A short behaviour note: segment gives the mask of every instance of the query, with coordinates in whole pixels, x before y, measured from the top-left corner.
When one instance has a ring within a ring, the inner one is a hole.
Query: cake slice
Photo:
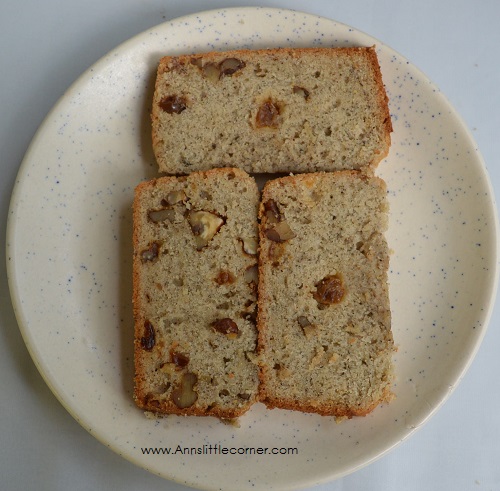
[[[193,173],[186,177],[163,177],[140,184],[136,189],[133,210],[133,275],[134,285],[133,298],[135,325],[135,400],[139,407],[153,412],[203,416],[211,415],[223,418],[234,418],[245,412],[256,400],[258,392],[258,368],[251,360],[256,349],[257,221],[259,195],[255,180],[239,169],[215,169],[210,171]]]
[[[154,152],[161,172],[172,174],[186,174],[215,167],[232,166],[256,173],[331,171],[343,169],[374,168],[388,153],[392,128],[387,99],[375,47],[350,47],[346,48],[287,48],[256,50],[243,50],[163,57],[159,63],[152,107],[152,137]]]
[[[391,399],[393,342],[387,278],[388,250],[384,235],[388,219],[388,207],[385,183],[380,178],[366,176],[356,171],[341,171],[333,173],[316,173],[290,176],[270,181],[264,187],[260,210],[259,301],[258,324],[259,333],[260,399],[268,406],[341,417],[367,414],[380,403]]]

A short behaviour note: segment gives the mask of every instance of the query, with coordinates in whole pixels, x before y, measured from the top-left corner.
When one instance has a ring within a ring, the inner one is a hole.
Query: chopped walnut
[[[244,275],[245,282],[248,283],[253,283],[258,284],[258,267],[256,264],[246,268]]]
[[[210,62],[202,65],[201,59],[197,59],[193,64],[199,67],[204,78],[205,78],[213,83],[215,83],[224,76],[231,76],[238,71],[244,68],[246,65],[243,61],[236,58],[227,58],[218,63]]]
[[[183,375],[181,379],[180,386],[173,390],[172,395],[172,400],[177,407],[181,409],[187,408],[193,405],[196,401],[198,397],[197,393],[194,390],[194,386],[197,382],[198,379],[196,375],[190,372],[188,372]]]
[[[154,261],[158,258],[159,252],[159,248],[161,244],[155,241],[154,241],[149,244],[149,245],[148,249],[143,250],[140,255],[141,259],[143,263]]]
[[[264,209],[266,221],[266,225],[272,225],[264,231],[264,235],[270,240],[276,242],[284,242],[293,238],[296,236],[288,224],[284,219],[283,215],[280,211],[277,204],[273,199],[270,199],[264,203]]]
[[[181,202],[185,201],[187,197],[186,196],[185,192],[182,190],[175,190],[177,191],[172,191],[168,193],[165,199],[166,203],[169,205],[174,205],[180,202]]]
[[[245,239],[241,239],[243,250],[246,254],[251,255],[256,255],[258,251],[258,243],[256,238],[243,238]]]
[[[171,95],[163,98],[159,103],[161,109],[169,114],[179,114],[183,112],[187,107],[186,99],[184,97],[175,95]]]
[[[197,250],[200,250],[207,246],[223,224],[224,220],[216,214],[205,211],[190,211],[188,214],[188,220],[195,238]]]
[[[152,209],[147,212],[148,219],[154,223],[158,223],[162,222],[167,221],[174,223],[176,219],[176,213],[174,206],[181,204],[184,204],[187,198],[183,190],[178,190],[176,191],[172,191],[167,194],[166,198],[161,199],[160,205],[164,208],[156,209]]]
[[[267,219],[267,223],[277,223],[282,220],[282,216],[279,210],[277,203],[272,199],[270,199],[264,203],[264,207],[266,219]]]
[[[164,209],[152,210],[148,210],[148,218],[154,223],[159,223],[164,221],[168,221],[173,222],[175,218],[175,211],[171,208],[162,208]]]
[[[246,65],[243,61],[236,58],[226,58],[220,62],[219,67],[221,76],[229,76],[240,70],[246,66]]]
[[[221,74],[219,66],[215,63],[210,62],[203,65],[202,69],[202,73],[205,78],[209,80],[213,83],[217,82],[219,79]]]
[[[266,237],[270,240],[277,242],[284,242],[288,240],[292,239],[297,236],[291,229],[287,222],[281,221],[271,228],[267,229],[265,232]]]

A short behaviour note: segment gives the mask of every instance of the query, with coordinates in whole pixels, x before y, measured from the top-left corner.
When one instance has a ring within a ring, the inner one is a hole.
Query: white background
[[[295,9],[324,16],[350,25],[382,41],[406,57],[440,87],[470,129],[486,162],[496,196],[500,197],[500,167],[498,147],[500,136],[500,2],[496,0],[352,0],[348,2],[333,0],[244,1],[158,0],[0,0],[0,254],[5,258],[5,229],[10,196],[22,158],[36,130],[47,113],[73,81],[92,64],[116,46],[130,37],[167,20],[208,9],[254,5]],[[44,383],[25,348],[13,313],[7,285],[5,263],[2,259],[0,268],[0,489],[5,490],[118,490],[179,491],[187,488],[154,476],[122,459],[82,429],[63,408]],[[374,463],[345,478],[314,488],[318,491],[469,490],[500,491],[500,306],[497,300],[488,331],[477,356],[462,382],[439,412],[411,438]]]

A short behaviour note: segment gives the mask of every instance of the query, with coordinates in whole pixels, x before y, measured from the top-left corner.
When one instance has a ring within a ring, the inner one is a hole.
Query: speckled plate
[[[495,204],[483,161],[468,130],[435,85],[398,53],[376,40],[345,25],[312,15],[284,10],[245,8],[205,12],[165,23],[127,41],[94,65],[67,91],[47,117],[33,141],[21,167],[13,194],[8,225],[8,273],[15,310],[27,347],[49,387],[78,422],[102,442],[130,461],[168,479],[207,489],[273,489],[302,488],[337,478],[368,464],[407,438],[435,412],[458,384],[481,342],[490,314],[497,276],[497,221]],[[391,212],[388,240],[393,251],[390,278],[394,338],[400,349],[395,357],[397,375],[396,400],[367,416],[338,424],[331,418],[280,410],[267,410],[259,403],[241,419],[239,429],[214,419],[170,417],[158,420],[147,419],[132,401],[133,361],[132,357],[131,260],[131,204],[135,185],[157,174],[150,143],[150,105],[157,62],[162,54],[243,48],[287,46],[339,46],[376,44],[394,123],[393,144],[388,158],[380,164],[378,172],[388,183]],[[143,448],[172,448],[172,453],[146,454]]]

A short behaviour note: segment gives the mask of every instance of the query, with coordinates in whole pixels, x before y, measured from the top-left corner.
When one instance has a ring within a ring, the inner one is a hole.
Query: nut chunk
[[[170,114],[179,114],[184,111],[187,107],[185,98],[176,95],[172,95],[164,98],[160,101],[159,105],[162,110]]]
[[[275,242],[284,242],[288,240],[293,239],[296,235],[291,229],[289,225],[284,221],[277,224],[272,228],[268,229],[265,233],[267,238]]]
[[[265,236],[270,240],[274,242],[281,243],[294,238],[296,236],[284,218],[283,214],[281,213],[277,204],[272,198],[263,203],[263,215],[265,231]]]
[[[172,399],[174,403],[178,408],[182,409],[187,408],[193,405],[196,401],[198,397],[197,393],[196,393],[193,388],[196,383],[198,379],[196,375],[188,372],[183,375],[181,381],[180,386],[172,392]]]
[[[154,241],[149,244],[149,247],[141,252],[141,260],[143,263],[148,262],[155,261],[158,257],[160,244],[156,241]]]
[[[190,211],[188,215],[188,219],[193,233],[195,237],[195,241],[197,249],[200,250],[207,246],[223,224],[224,220],[217,215],[213,213],[205,211]]]
[[[218,63],[210,62],[203,64],[202,59],[200,58],[191,59],[191,64],[198,66],[201,70],[203,77],[209,80],[213,83],[215,83],[224,76],[232,76],[232,75],[245,67],[245,63],[237,58],[227,58]]]
[[[240,70],[246,66],[242,60],[235,58],[225,58],[219,65],[221,75],[229,76]]]

